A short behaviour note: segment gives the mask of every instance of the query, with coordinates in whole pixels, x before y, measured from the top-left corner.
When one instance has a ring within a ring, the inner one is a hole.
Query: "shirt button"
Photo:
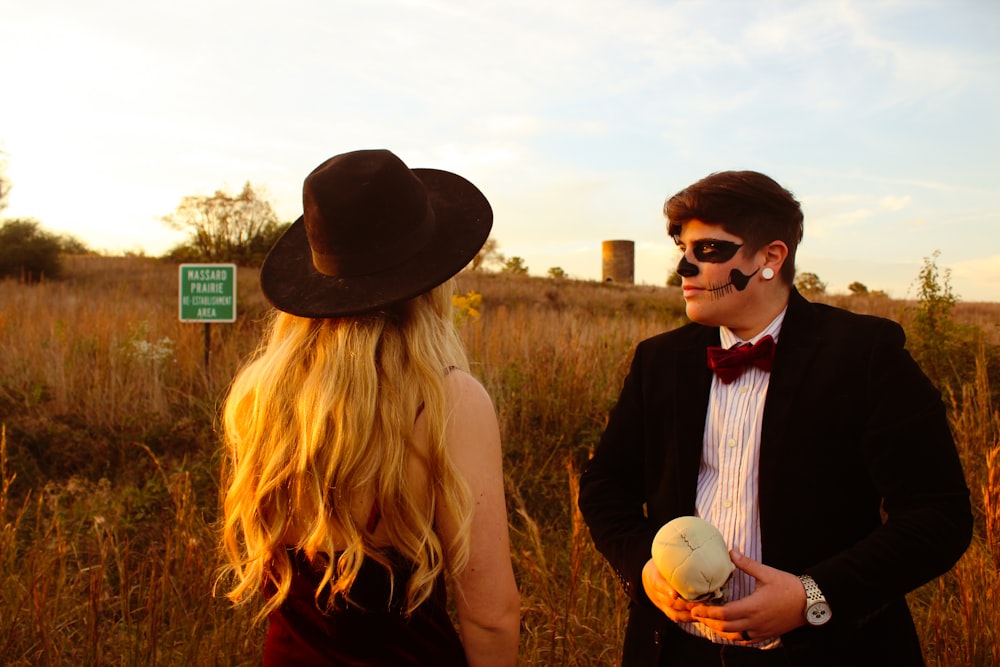
[[[726,508],[730,508],[732,505],[732,501],[730,500],[724,500],[723,502],[723,506]]]
[[[736,443],[735,439],[731,438],[727,440],[727,444],[729,448],[735,447]]]
[[[748,388],[744,385],[745,386],[741,386],[738,391],[739,391],[740,394],[746,394],[748,390]]]

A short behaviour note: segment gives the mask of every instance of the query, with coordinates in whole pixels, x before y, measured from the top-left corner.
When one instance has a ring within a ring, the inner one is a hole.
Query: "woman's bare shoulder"
[[[445,385],[449,398],[455,403],[473,406],[487,404],[492,408],[492,400],[482,383],[468,372],[458,369],[453,369],[446,375]]]
[[[456,369],[446,378],[446,390],[449,402],[448,429],[448,441],[450,450],[480,451],[485,443],[499,442],[498,418],[492,399],[482,383],[470,374]],[[469,443],[478,443],[478,446],[470,447]]]

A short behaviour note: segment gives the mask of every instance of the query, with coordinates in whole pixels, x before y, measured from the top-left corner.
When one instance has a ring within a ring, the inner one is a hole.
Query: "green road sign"
[[[179,268],[179,315],[181,321],[198,322],[234,322],[236,318],[236,264],[181,264]]]

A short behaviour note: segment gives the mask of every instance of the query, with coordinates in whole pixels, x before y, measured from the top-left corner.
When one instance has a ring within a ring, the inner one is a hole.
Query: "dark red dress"
[[[318,607],[314,594],[322,577],[322,569],[311,565],[302,553],[289,550],[293,568],[293,577],[288,597],[270,616],[264,651],[264,666],[412,666],[465,667],[467,663],[460,639],[447,613],[446,594],[443,580],[439,580],[432,595],[408,619],[401,611],[411,564],[392,549],[384,552],[393,564],[395,585],[391,596],[388,571],[374,559],[366,558],[350,591],[349,600],[339,595],[333,610],[325,610],[326,595],[321,596]]]

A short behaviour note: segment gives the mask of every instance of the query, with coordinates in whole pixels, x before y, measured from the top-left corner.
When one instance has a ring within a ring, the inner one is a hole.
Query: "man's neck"
[[[769,290],[763,294],[761,299],[752,304],[746,311],[746,316],[732,325],[727,325],[730,330],[742,340],[750,340],[762,332],[787,306],[790,300],[791,288],[781,285],[774,285],[775,289]]]

